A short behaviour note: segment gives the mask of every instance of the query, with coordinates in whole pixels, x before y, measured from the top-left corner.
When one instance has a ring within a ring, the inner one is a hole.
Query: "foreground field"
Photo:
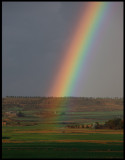
[[[2,158],[10,158],[14,159],[25,158],[35,158],[33,159],[42,158],[123,158],[123,130],[115,130],[83,129],[68,129],[62,128],[58,130],[42,130],[37,126],[33,129],[34,128],[30,126],[28,127],[24,126],[20,127],[15,126],[13,127],[9,127],[5,126],[7,127],[3,127],[2,142],[3,140],[2,151]]]
[[[24,143],[18,144],[20,143],[15,143],[3,144],[3,158],[10,158],[14,159],[23,158],[35,158],[33,159],[42,158],[123,158],[123,147],[122,143],[110,143],[106,144],[94,143],[82,143],[78,142],[74,143],[59,143],[51,142],[53,143],[45,142],[39,143],[35,142],[37,143]],[[7,151],[7,155],[6,153]]]
[[[82,158],[80,159],[89,158],[105,158],[109,159],[119,158],[123,158],[123,129],[121,128],[104,129],[104,128],[99,129],[92,127],[96,122],[103,125],[107,121],[111,119],[118,118],[123,119],[123,99],[99,98],[87,98],[63,97],[57,98],[47,97],[7,97],[2,99],[2,158],[5,159],[23,159],[54,158]],[[92,126],[90,127],[82,127],[87,125]],[[71,125],[76,126],[75,128]]]

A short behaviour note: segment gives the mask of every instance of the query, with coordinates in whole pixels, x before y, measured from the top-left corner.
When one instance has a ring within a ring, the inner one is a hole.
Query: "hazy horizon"
[[[6,97],[10,98],[8,97],[12,98],[10,97],[14,98],[12,97],[17,98],[91,98],[96,99],[101,98],[104,99],[102,98],[107,99],[105,98],[113,99],[117,98],[116,99],[118,98],[119,99],[123,99],[123,97],[85,97],[71,96],[58,97],[50,96],[46,97],[48,96],[5,96],[1,98],[8,98]]]

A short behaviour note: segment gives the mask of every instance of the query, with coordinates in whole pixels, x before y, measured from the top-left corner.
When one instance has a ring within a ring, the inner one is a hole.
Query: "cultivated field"
[[[3,103],[3,107],[2,118],[3,122],[7,122],[2,127],[2,158],[10,158],[14,159],[25,158],[35,158],[33,159],[42,158],[94,158],[123,158],[123,130],[121,129],[113,130],[115,129],[107,129],[85,128],[68,128],[67,125],[76,123],[81,125],[82,124],[93,124],[94,122],[98,122],[101,124],[110,119],[117,117],[123,118],[123,107],[122,100],[101,100],[96,107],[96,101],[93,100],[93,104],[90,103],[89,106],[87,103],[83,105],[80,98],[80,103],[76,102],[73,103],[77,104],[82,107],[73,107],[68,110],[64,109],[67,104],[63,104],[63,109],[58,109],[57,107],[42,107],[45,105],[50,105],[49,101],[52,101],[52,99],[41,99],[44,100],[40,107],[39,103],[35,105],[37,98],[35,100],[32,98],[22,98],[23,103],[21,102],[21,98],[6,98]],[[19,116],[19,111],[23,112],[22,116]],[[67,103],[70,104],[74,99]],[[35,101],[33,104],[33,99]],[[112,108],[114,104],[114,109]],[[40,101],[39,97],[38,101]]]
[[[95,129],[97,130],[89,129],[71,129],[51,130],[40,130],[40,128],[35,129],[26,127],[4,127],[3,130],[3,134],[2,136],[6,138],[4,139],[3,140],[3,158],[123,158],[123,130],[103,130]]]

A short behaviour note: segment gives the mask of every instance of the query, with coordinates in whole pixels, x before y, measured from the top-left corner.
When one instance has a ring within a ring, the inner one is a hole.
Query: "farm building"
[[[6,126],[7,122],[6,124],[6,121],[2,121],[2,126]]]
[[[12,122],[12,120],[10,119],[5,119],[3,120],[2,121],[2,126],[6,126]]]

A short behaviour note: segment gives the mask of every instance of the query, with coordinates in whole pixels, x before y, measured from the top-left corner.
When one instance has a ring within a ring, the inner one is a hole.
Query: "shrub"
[[[110,120],[106,122],[105,121],[105,125],[107,128],[114,129],[123,129],[123,120],[120,118],[117,118]]]
[[[24,117],[25,116],[24,113],[23,114],[20,110],[17,114],[18,117]]]

